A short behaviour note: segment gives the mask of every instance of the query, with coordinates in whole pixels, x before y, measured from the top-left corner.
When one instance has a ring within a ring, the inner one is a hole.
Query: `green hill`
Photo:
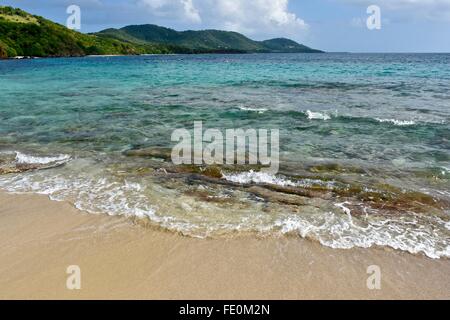
[[[260,42],[252,40],[238,33],[215,30],[195,31],[187,31],[181,32],[153,25],[128,26],[121,29],[109,29],[93,34],[85,34],[70,30],[63,26],[39,16],[32,15],[22,10],[9,7],[0,6],[0,58],[19,56],[56,57],[116,54],[130,55],[139,54],[195,53],[242,53],[265,52],[320,52],[286,39],[274,39]]]
[[[32,15],[22,10],[9,7],[0,7],[0,58],[19,56],[53,57],[95,55],[108,54],[129,54],[152,53],[170,53],[174,51],[165,46],[157,45],[145,45],[133,44],[94,35],[89,35],[70,30],[63,26],[52,22],[42,17]]]
[[[298,43],[292,40],[284,38],[277,38],[275,39],[267,40],[262,42],[263,45],[271,51],[274,52],[288,53],[307,52],[314,53],[321,52],[323,51],[313,49]]]
[[[232,32],[216,30],[190,31],[179,31],[154,25],[133,25],[118,29],[107,29],[95,34],[106,38],[115,39],[131,43],[152,44],[156,43],[185,48],[194,52],[240,52],[244,53],[265,52],[320,52],[319,50],[315,50],[288,39],[274,39],[260,42],[252,40],[236,32]]]

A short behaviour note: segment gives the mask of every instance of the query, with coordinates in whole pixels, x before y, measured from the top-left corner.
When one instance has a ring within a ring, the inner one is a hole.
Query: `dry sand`
[[[223,299],[450,299],[450,260],[438,260],[385,249],[334,250],[308,240],[287,237],[259,239],[250,236],[233,239],[193,239],[170,233],[143,227],[126,218],[87,214],[77,210],[68,203],[50,201],[47,197],[34,195],[10,195],[0,192],[0,299]],[[365,272],[370,265],[379,265],[382,271],[382,290],[367,290],[366,281],[369,275]],[[81,269],[81,290],[70,291],[66,287],[66,270],[69,265],[78,265]]]

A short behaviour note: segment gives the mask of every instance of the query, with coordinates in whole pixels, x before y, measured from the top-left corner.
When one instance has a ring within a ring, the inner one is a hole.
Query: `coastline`
[[[195,239],[164,231],[144,227],[127,218],[88,214],[77,210],[67,202],[54,202],[44,196],[27,194],[8,194],[0,191],[0,299],[356,299],[450,299],[450,261],[446,259],[436,260],[384,248],[340,250],[323,247],[318,243],[294,237],[266,238],[244,237],[225,239]],[[82,290],[69,291],[66,287],[66,268],[71,265],[80,265]],[[367,290],[366,280],[369,276],[366,271],[371,264],[380,266],[382,273],[382,290]]]
[[[110,57],[125,57],[148,56],[165,56],[188,55],[219,55],[223,54],[230,55],[243,55],[266,54],[325,54],[328,52],[187,52],[185,53],[154,53],[132,54],[113,54],[91,55],[84,55],[62,56],[18,56],[12,57],[0,58],[0,60],[26,60],[41,59],[74,58],[87,58],[91,57],[95,58]]]

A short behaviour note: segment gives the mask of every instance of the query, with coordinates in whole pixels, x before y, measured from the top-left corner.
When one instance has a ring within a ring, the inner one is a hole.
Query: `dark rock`
[[[145,148],[143,149],[137,149],[125,151],[124,154],[125,155],[129,157],[145,157],[161,159],[165,161],[171,161],[172,155],[171,156],[172,150],[168,148]]]

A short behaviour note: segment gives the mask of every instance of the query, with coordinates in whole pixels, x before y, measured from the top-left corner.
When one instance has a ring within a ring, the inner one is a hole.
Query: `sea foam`
[[[270,215],[256,203],[250,209],[231,213],[231,207],[222,208],[218,205],[206,210],[206,204],[199,204],[198,200],[174,193],[138,179],[119,179],[93,168],[95,164],[90,161],[84,163],[82,159],[76,159],[63,169],[59,168],[43,171],[36,171],[26,174],[0,176],[0,187],[10,192],[30,192],[48,195],[52,200],[72,202],[79,209],[93,213],[102,213],[147,219],[164,228],[194,237],[203,237],[249,231],[273,234],[294,233],[302,237],[316,240],[325,246],[341,249],[348,249],[356,247],[367,248],[375,246],[385,246],[415,254],[422,253],[431,258],[450,257],[450,249],[448,235],[450,222],[433,216],[409,214],[383,216],[372,212],[364,217],[352,214],[353,208],[361,204],[348,201],[330,201],[328,206],[318,208],[316,202],[297,207],[298,212],[286,211],[286,207],[281,206]],[[239,173],[224,174],[223,179],[242,184],[271,184],[289,187],[301,187],[320,182],[313,179],[296,179],[278,175],[251,171]],[[173,213],[177,206],[183,207],[185,214]],[[226,221],[215,218],[221,212]],[[214,215],[209,214],[214,209]],[[65,159],[61,157],[52,158]]]
[[[408,126],[415,125],[416,123],[415,121],[409,120],[404,120],[388,119],[384,119],[376,118],[377,121],[381,123],[389,123],[393,124],[397,126]]]
[[[66,162],[72,158],[68,155],[63,155],[63,154],[55,156],[38,156],[28,155],[20,152],[16,152],[16,162],[22,164],[44,164],[57,163]]]
[[[300,187],[307,188],[315,185],[319,185],[329,189],[333,189],[337,184],[333,181],[326,181],[314,179],[304,178],[295,181],[291,179],[284,177],[280,175],[277,175],[251,170],[247,172],[233,173],[223,173],[223,178],[228,181],[241,184],[267,184],[276,185],[284,187]]]
[[[246,107],[242,106],[238,108],[242,111],[255,112],[256,112],[260,114],[264,113],[268,111],[268,109],[264,108],[260,108]]]
[[[412,228],[414,221],[409,217],[395,217],[380,219],[366,220],[362,223],[333,212],[327,212],[322,214],[314,216],[291,215],[285,218],[277,220],[276,224],[280,229],[282,233],[297,233],[302,237],[319,241],[322,245],[336,249],[368,248],[376,246],[387,247],[415,254],[421,253],[432,259],[438,259],[442,257],[450,258],[450,246],[442,235],[437,235],[435,231],[426,229]],[[436,224],[436,221],[428,220],[427,223]]]
[[[450,222],[445,222],[437,217],[416,215],[412,213],[402,216],[385,217],[368,208],[362,208],[366,215],[360,217],[352,215],[352,206],[363,206],[362,203],[353,204],[349,201],[334,203],[335,211],[323,212],[317,212],[312,215],[306,213],[291,215],[278,219],[272,228],[278,228],[284,234],[294,232],[304,238],[309,238],[319,241],[322,245],[337,249],[368,248],[375,246],[384,246],[416,254],[422,253],[433,259],[438,259],[442,257],[450,257],[450,246],[446,237],[444,229],[449,230]],[[260,172],[250,171],[241,173],[229,174],[224,174],[223,178],[234,183],[247,184],[270,184],[287,187],[306,187],[321,183],[331,189],[336,186],[334,181],[327,182],[311,179],[302,179],[298,181],[284,177]],[[370,210],[371,215],[367,214]]]
[[[291,180],[280,177],[275,176],[275,175],[262,172],[256,172],[252,170],[247,172],[227,174],[223,174],[223,178],[231,182],[243,184],[248,184],[252,183],[259,184],[271,184],[283,186],[296,186],[297,184]]]
[[[324,112],[313,112],[309,110],[308,109],[305,113],[307,116],[309,120],[322,120],[326,121],[331,119],[331,116],[328,114]]]

